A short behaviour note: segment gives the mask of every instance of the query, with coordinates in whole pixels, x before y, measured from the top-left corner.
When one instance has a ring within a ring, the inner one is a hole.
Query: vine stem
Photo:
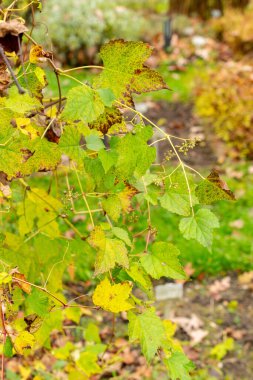
[[[56,119],[57,118],[52,118],[48,125],[44,131],[41,137],[42,140],[45,136],[47,132],[50,128],[53,123]]]
[[[148,230],[146,239],[145,252],[146,254],[148,250],[148,246],[150,241],[152,225],[151,224],[151,214],[150,203],[147,199],[148,218],[148,226],[147,230]],[[143,177],[142,176],[142,181],[144,186],[145,194],[147,194],[147,188]]]
[[[3,21],[5,22],[6,21],[8,16],[8,12],[10,11],[13,6],[14,8],[14,6],[18,0],[14,0],[4,11],[4,17]]]
[[[24,94],[25,92],[25,91],[20,85],[16,77],[16,76],[13,71],[9,61],[5,54],[4,50],[0,44],[0,54],[11,75],[15,84],[17,87],[20,94]]]
[[[67,171],[66,174],[66,183],[68,190],[68,194],[70,201],[72,209],[73,214],[78,215],[94,213],[102,212],[104,210],[101,208],[97,209],[93,209],[87,210],[76,211],[72,195],[71,196],[71,191],[69,181]],[[89,194],[93,194],[94,193],[89,193],[85,195],[88,196],[92,197],[93,196]],[[106,193],[100,193],[106,195],[108,194]],[[97,197],[96,198],[98,197],[94,195],[93,197]],[[94,194],[96,194],[95,192]]]
[[[91,210],[89,206],[89,204],[86,197],[81,183],[80,178],[79,176],[76,168],[74,168],[78,182],[79,186],[81,191],[82,197],[87,208],[90,218],[93,228],[95,228],[95,224],[93,218]]]
[[[162,138],[161,138],[149,144],[149,146],[151,146],[159,142],[166,140],[166,137]]]
[[[6,15],[5,18],[4,22],[7,19],[8,12],[15,12],[22,11],[26,9],[32,5],[33,3],[34,5],[34,1],[32,1],[26,5],[20,8],[12,8],[18,0],[15,0],[7,9]]]
[[[68,305],[67,304],[63,302],[63,301],[43,287],[32,283],[28,281],[24,280],[14,277],[14,281],[17,282],[23,283],[29,285],[38,289],[47,294],[52,298],[59,302],[64,308]]]
[[[201,177],[201,179],[205,180],[207,179],[203,176],[202,175],[202,174],[192,167],[189,166],[185,164],[185,167],[194,172]]]
[[[3,303],[1,299],[0,315],[2,327],[3,341],[3,347],[6,341],[6,337],[8,334],[7,330],[6,330],[4,314],[3,307]],[[4,380],[4,352],[2,352],[1,359],[1,380]]]
[[[192,196],[189,182],[185,168],[185,164],[184,163],[181,159],[174,145],[171,140],[170,136],[168,135],[167,134],[167,138],[171,146],[177,157],[183,171],[188,192],[190,205],[192,213],[193,217],[194,216],[194,212]]]
[[[103,70],[104,68],[103,66],[89,65],[87,66],[81,66],[65,70],[57,69],[61,72],[59,73],[66,73],[80,70],[85,69],[99,69]]]
[[[63,302],[62,300],[49,291],[44,287],[34,284],[28,281],[17,278],[14,277],[14,281],[26,284],[38,289],[43,292],[47,294],[47,295],[55,300],[61,304],[64,309],[69,308],[81,308],[98,309],[98,307],[75,304],[71,304]],[[6,335],[8,334],[6,330]]]

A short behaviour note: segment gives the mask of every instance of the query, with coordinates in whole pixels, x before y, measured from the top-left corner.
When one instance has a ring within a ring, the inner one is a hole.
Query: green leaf
[[[193,217],[185,218],[180,221],[179,228],[181,232],[186,239],[194,239],[204,246],[210,248],[212,244],[213,236],[213,229],[219,227],[219,222],[217,218],[210,210],[206,209],[200,209]]]
[[[187,216],[190,214],[190,210],[189,195],[184,195],[178,194],[175,192],[170,192],[172,193],[167,193],[160,197],[161,206],[170,212],[185,216]]]
[[[41,105],[37,98],[32,98],[32,97],[26,93],[24,94],[19,94],[17,89],[13,86],[9,91],[9,96],[5,101],[5,107],[6,107],[13,112],[24,115],[24,114],[37,108],[41,108]]]
[[[136,262],[135,262],[131,264],[130,268],[126,271],[127,273],[137,285],[138,286],[151,298],[152,298],[153,294],[153,290],[152,283],[150,278],[143,268]]]
[[[53,354],[55,358],[62,360],[65,360],[69,358],[72,351],[74,351],[75,347],[73,343],[72,342],[68,342],[62,347],[60,347],[53,350],[52,354]]]
[[[128,312],[129,325],[128,329],[129,337],[131,342],[138,340],[140,341],[142,351],[148,361],[150,361],[155,355],[158,349],[162,345],[162,341],[164,337],[165,331],[164,327],[161,320],[155,313],[154,309],[151,308],[141,314],[135,314],[132,312]]]
[[[115,138],[112,142],[112,150],[117,152],[118,158],[116,165],[116,173],[118,177],[127,180],[134,176],[135,178],[139,178],[143,176],[150,167],[150,166],[155,160],[156,156],[156,152],[155,148],[148,146],[147,141],[153,136],[153,131],[151,127],[143,127],[138,129],[135,134],[128,134],[121,138]]]
[[[118,100],[122,101],[128,105],[132,105],[132,94],[134,93],[138,94],[151,91],[168,88],[159,73],[144,66],[145,61],[150,57],[152,50],[149,45],[141,42],[128,42],[121,40],[113,40],[101,47],[100,56],[104,64],[104,69],[99,76],[94,82],[96,88],[110,88],[113,92]]]
[[[30,141],[26,146],[28,150],[28,157],[27,161],[23,164],[23,174],[29,174],[40,171],[44,170],[45,171],[54,170],[60,161],[61,159],[61,153],[59,149],[57,144],[50,142],[46,139],[42,139],[42,141],[40,137]]]
[[[62,135],[60,139],[60,144],[59,142],[58,147],[62,153],[63,154],[67,155],[69,158],[73,160],[79,164],[83,163],[83,159],[86,155],[86,153],[80,143],[81,136],[78,130],[75,126],[66,126]]]
[[[68,92],[66,105],[62,114],[62,118],[67,121],[75,121],[80,120],[88,123],[93,121],[97,119],[104,111],[105,107],[103,102],[100,96],[96,91],[91,88],[87,86],[78,86],[73,88]]]
[[[51,348],[50,339],[50,335],[53,330],[57,330],[62,331],[62,327],[63,315],[62,310],[57,310],[56,308],[53,313],[49,313],[44,317],[43,322],[39,330],[34,334],[35,338],[37,344],[41,345],[47,348]]]
[[[113,92],[110,88],[101,88],[103,89],[98,89],[97,91],[99,94],[105,106],[110,107],[111,107],[116,98]]]
[[[88,242],[94,247],[98,249],[98,251],[95,263],[95,271],[94,275],[96,276],[103,273],[108,272],[109,270],[114,268],[116,264],[117,264],[123,267],[128,268],[129,264],[126,247],[122,240],[114,239],[107,238],[104,232],[100,227],[96,227],[92,232]]]
[[[34,313],[41,317],[44,317],[49,311],[49,301],[48,296],[43,293],[42,291],[35,288],[34,289],[33,287],[32,292],[26,300],[26,311],[29,315]]]
[[[94,353],[97,355],[103,354],[107,348],[108,346],[106,344],[100,343],[95,343],[97,344],[89,345],[85,348],[85,352],[89,352]]]
[[[160,198],[161,206],[167,210],[174,213],[185,216],[191,215],[190,214],[191,209],[190,204],[190,196],[189,191],[184,174],[178,170],[169,177],[169,178],[165,180],[165,194]],[[194,195],[194,185],[192,179],[189,174],[187,177],[191,192],[192,202],[193,204],[197,203],[197,199]]]
[[[165,277],[169,277],[175,279],[185,279],[185,274],[179,261],[178,256],[180,253],[178,249],[173,244],[165,242],[155,242],[152,247],[152,253],[146,255],[142,257],[140,261],[146,272],[154,278],[159,279],[164,276]]]
[[[80,355],[80,356],[76,363],[79,368],[88,376],[90,377],[92,375],[101,373],[102,370],[101,369],[97,363],[97,356],[95,353],[89,352],[82,352]]]
[[[20,234],[24,235],[32,231],[35,223],[40,230],[40,232],[44,233],[53,238],[60,236],[60,232],[58,224],[56,220],[59,213],[63,206],[59,200],[55,198],[48,194],[45,190],[37,188],[33,188],[32,190],[27,192],[27,196],[25,200],[25,204],[21,203],[18,208],[18,213],[19,217],[18,224]]]
[[[191,380],[192,377],[190,376],[189,372],[194,369],[194,366],[190,360],[181,352],[176,352],[172,353],[171,357],[164,360],[167,367],[169,371],[170,376],[172,380]]]
[[[116,162],[117,154],[114,154],[103,149],[99,151],[98,156],[101,162],[105,172],[106,174],[115,163]]]
[[[99,329],[97,325],[93,323],[89,323],[85,332],[84,337],[86,341],[91,342],[100,343],[101,341],[99,334]]]
[[[105,147],[100,137],[96,135],[90,135],[85,137],[86,143],[86,145],[89,150],[98,151],[99,151],[105,148]]]
[[[121,203],[119,197],[116,195],[111,195],[102,200],[102,206],[104,210],[113,221],[117,222],[120,216],[122,209]]]
[[[28,90],[28,92],[34,96],[39,99],[42,99],[42,90],[46,85],[47,84],[46,80],[46,76],[44,70],[35,64],[29,62],[19,69],[18,76],[20,75],[19,80],[21,87]],[[25,75],[21,75],[24,73],[25,71]]]
[[[13,355],[13,346],[11,338],[8,335],[4,344],[3,351],[4,356],[8,358],[11,358]]]
[[[129,237],[129,235],[127,231],[121,228],[117,227],[113,227],[112,230],[113,234],[118,238],[125,242],[125,244],[129,246],[130,247],[132,247],[132,243]]]

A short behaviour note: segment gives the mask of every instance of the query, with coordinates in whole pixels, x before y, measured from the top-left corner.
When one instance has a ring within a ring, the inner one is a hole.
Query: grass
[[[45,95],[50,98],[50,97],[54,97],[58,96],[58,87],[56,77],[53,71],[51,70],[45,70],[47,79],[48,85],[45,90]],[[60,81],[61,85],[62,95],[65,96],[70,89],[74,87],[80,85],[75,81],[70,78],[62,76],[60,76]],[[79,71],[75,71],[69,74],[75,78],[82,82],[87,82],[91,83],[92,79],[95,76],[88,70],[81,70]]]

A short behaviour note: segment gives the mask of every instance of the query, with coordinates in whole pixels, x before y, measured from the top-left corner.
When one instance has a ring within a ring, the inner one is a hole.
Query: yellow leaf
[[[165,329],[166,333],[166,337],[169,339],[171,339],[174,335],[176,331],[177,325],[169,320],[164,320],[163,322]]]
[[[11,274],[10,276],[7,272],[1,272],[0,275],[0,285],[10,283],[12,280]]]
[[[30,294],[32,289],[31,290],[31,286],[28,282],[27,284],[26,276],[25,278],[24,274],[18,272],[14,272],[13,275],[13,280],[18,287],[22,289],[25,293]],[[16,282],[15,280],[16,278]]]
[[[18,129],[24,134],[30,137],[31,140],[37,138],[39,135],[38,131],[31,125],[31,120],[28,118],[16,118],[16,124]]]
[[[138,190],[136,188],[129,184],[126,184],[126,186],[123,191],[121,191],[118,195],[119,201],[120,199],[122,209],[124,213],[128,213],[132,211],[131,201],[133,197],[137,194],[138,194]]]
[[[30,349],[34,346],[35,342],[35,339],[33,335],[26,331],[24,331],[20,333],[15,340],[14,345],[15,349],[17,353],[23,355],[25,349]]]
[[[22,380],[24,380],[28,379],[29,375],[30,377],[31,372],[31,368],[26,367],[22,366],[20,366],[19,369],[20,373],[22,377]]]
[[[165,328],[166,338],[166,345],[167,343],[169,347],[169,351],[171,351],[171,348],[175,351],[183,352],[182,346],[181,346],[180,342],[176,339],[174,337],[177,327],[177,325],[169,320],[165,320],[164,319],[163,324]]]
[[[115,313],[128,310],[134,308],[127,300],[131,292],[132,286],[130,283],[123,283],[111,285],[109,281],[106,277],[96,288],[92,298],[95,305],[99,306],[105,310]]]
[[[42,46],[38,45],[34,45],[34,47],[33,45],[30,51],[29,58],[29,59],[31,63],[37,63],[41,57],[42,59],[43,57],[43,51]]]

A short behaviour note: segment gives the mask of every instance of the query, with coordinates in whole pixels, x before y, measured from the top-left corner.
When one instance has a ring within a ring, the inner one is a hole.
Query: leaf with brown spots
[[[6,67],[5,63],[1,63],[0,61],[0,96],[2,95],[4,91],[8,88],[10,81],[10,76],[6,68]]]
[[[221,179],[217,170],[213,169],[208,177],[199,184],[196,189],[196,195],[198,198],[200,203],[208,205],[220,200],[235,200],[235,197],[232,191],[228,189],[227,184],[222,180]]]
[[[144,65],[145,61],[149,58],[152,52],[152,48],[148,44],[141,42],[128,42],[120,39],[111,41],[103,46],[100,52],[100,56],[104,64],[104,69],[99,76],[94,82],[95,88],[110,88],[113,92],[117,100],[123,103],[131,106],[133,105],[132,94],[137,94],[164,89],[168,89],[168,87],[160,75],[160,74],[149,68]]]
[[[104,134],[106,134],[111,127],[116,125],[122,123],[122,115],[120,111],[117,108],[113,107],[105,107],[105,112],[99,116],[96,120],[88,124],[89,128],[91,129],[95,129],[103,133]]]

